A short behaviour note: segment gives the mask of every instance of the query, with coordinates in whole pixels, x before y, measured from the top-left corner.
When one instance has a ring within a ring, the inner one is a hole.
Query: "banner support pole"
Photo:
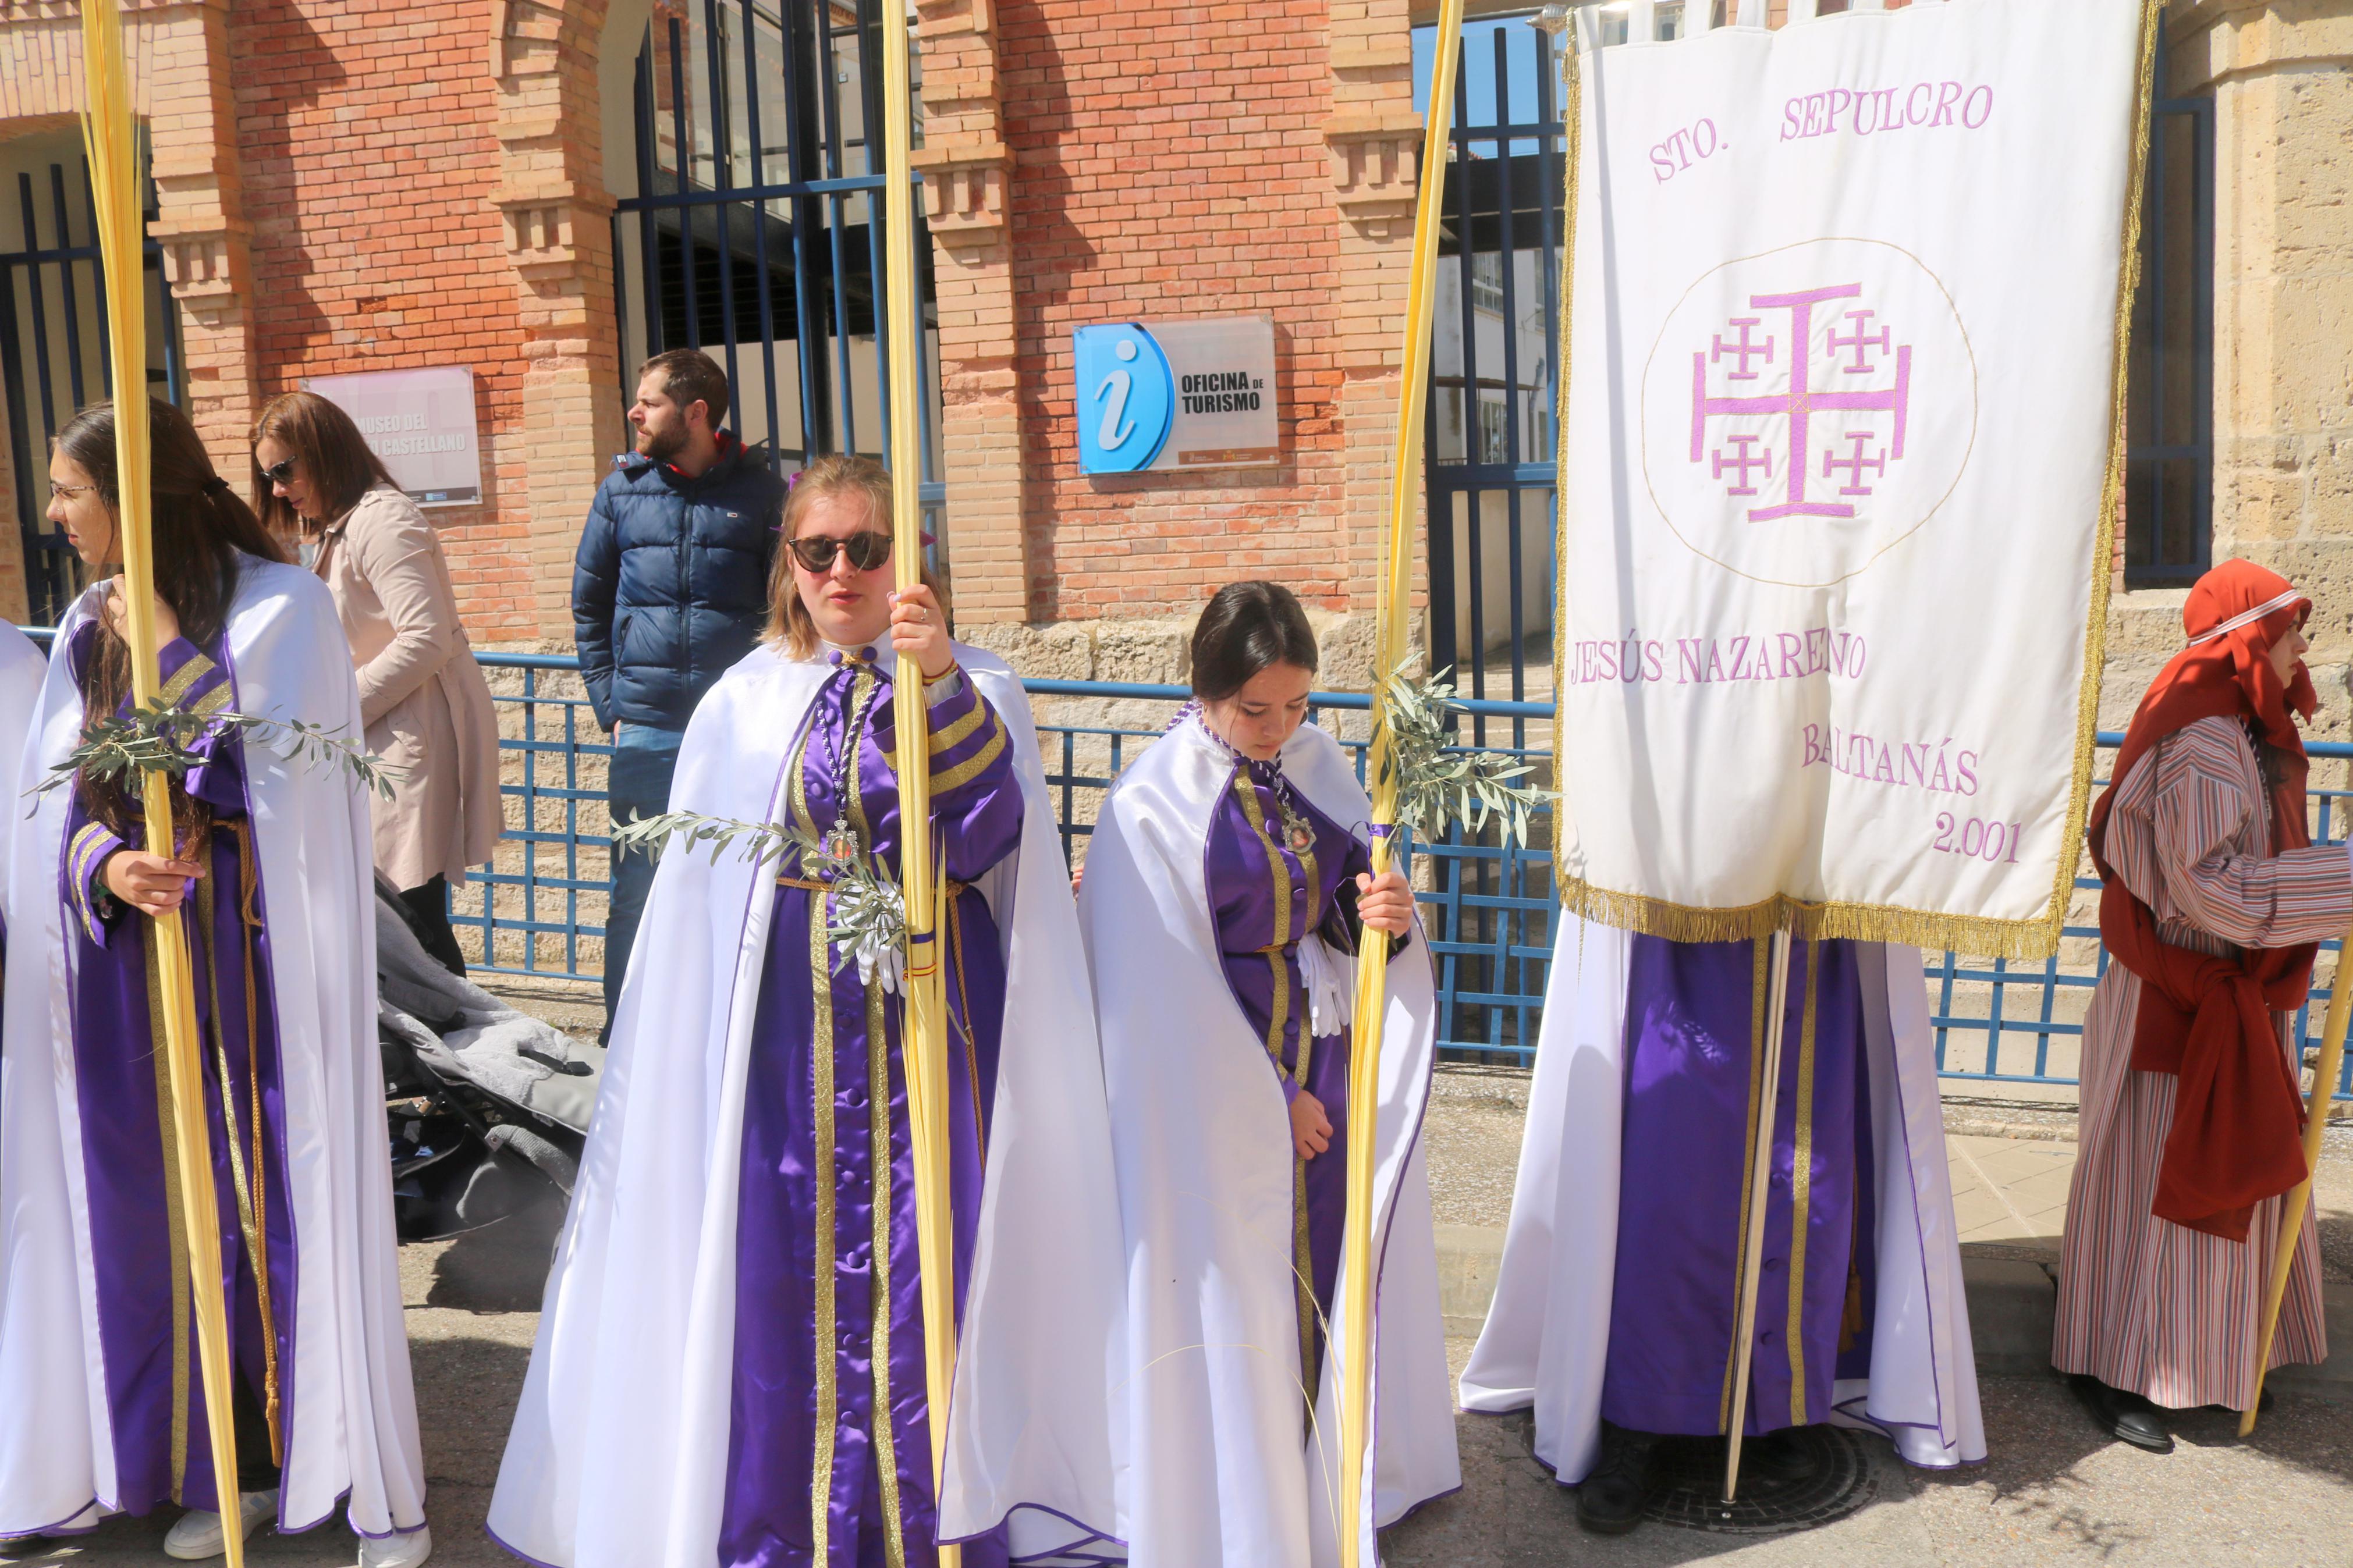
[[[1792,933],[1786,923],[1769,936],[1768,982],[1757,1121],[1753,1130],[1754,1157],[1748,1175],[1749,1204],[1744,1218],[1741,1247],[1742,1274],[1732,1353],[1733,1367],[1724,1500],[1728,1504],[1736,1500],[1751,1372],[1763,1244],[1773,1160],[1783,1038],[1786,1027]]]

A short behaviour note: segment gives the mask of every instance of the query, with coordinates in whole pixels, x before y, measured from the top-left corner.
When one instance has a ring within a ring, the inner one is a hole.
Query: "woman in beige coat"
[[[488,687],[461,624],[449,571],[437,535],[417,507],[394,483],[348,414],[319,395],[300,390],[276,398],[264,408],[253,432],[256,505],[263,521],[300,546],[301,557],[331,588],[355,662],[367,747],[395,768],[392,798],[373,801],[375,865],[397,887],[427,950],[459,974],[466,966],[447,914],[448,888],[491,857],[501,831],[497,728]]]

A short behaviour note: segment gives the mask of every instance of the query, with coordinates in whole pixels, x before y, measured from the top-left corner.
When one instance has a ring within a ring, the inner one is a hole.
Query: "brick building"
[[[1405,0],[1283,0],[1115,12],[1085,0],[924,0],[917,8],[935,325],[934,450],[961,619],[969,626],[1189,614],[1205,584],[1253,569],[1293,580],[1324,610],[1364,609],[1397,398],[1396,363],[1418,140]],[[245,473],[243,437],[259,403],[311,375],[456,363],[475,372],[483,471],[481,503],[437,511],[477,639],[492,644],[568,637],[568,561],[590,493],[624,438],[624,368],[689,324],[708,346],[735,316],[741,424],[793,449],[793,412],[762,397],[761,337],[740,259],[718,268],[719,247],[766,227],[786,247],[817,195],[727,202],[734,235],[719,242],[706,213],[630,209],[629,197],[778,187],[865,176],[860,57],[873,9],[831,0],[814,29],[747,5],[707,37],[705,8],[624,0],[514,0],[459,8],[335,0],[143,0],[130,21],[137,99],[150,129],[161,276],[176,316],[176,342],[157,331],[156,374],[190,408],[226,473]],[[1069,331],[1097,318],[1270,312],[1278,333],[1283,457],[1262,469],[1086,480],[1074,472]],[[29,181],[31,232],[12,200],[0,249],[48,253],[88,242],[79,194],[79,18],[71,0],[0,0],[0,173]],[[870,270],[839,259],[867,242],[861,191],[805,226],[834,251],[829,268],[772,257],[766,295],[815,295],[839,316],[821,338],[836,374],[829,444],[877,450]],[[0,610],[26,613],[20,497],[42,489],[0,474]],[[55,364],[51,407],[35,408],[29,363],[12,377],[12,405],[34,464],[72,399]],[[828,95],[820,113],[786,104],[788,57],[817,33]],[[651,256],[671,296],[694,259],[735,289],[733,301],[653,300],[639,258]],[[742,146],[741,110],[710,101],[773,68],[765,147]],[[807,366],[767,329],[789,393]],[[47,268],[48,312],[64,312],[62,264]],[[50,169],[63,169],[63,227],[49,198]]]
[[[189,406],[227,472],[244,473],[243,436],[259,402],[311,375],[445,364],[474,372],[484,481],[480,503],[438,510],[473,632],[486,645],[567,642],[568,563],[590,492],[623,441],[626,373],[651,348],[700,341],[734,366],[741,427],[781,453],[879,447],[868,65],[879,0],[512,0],[448,8],[374,0],[140,0],[130,28],[154,175],[155,380]],[[1385,500],[1419,130],[1413,39],[1434,0],[1282,0],[1119,6],[1098,0],[916,0],[930,301],[927,494],[946,542],[962,626],[1042,673],[1176,679],[1178,633],[1208,586],[1247,572],[1283,577],[1335,620],[1342,679],[1355,668]],[[2323,662],[2353,653],[2353,485],[2346,481],[2353,337],[2341,330],[2353,260],[2344,141],[2353,124],[2353,0],[2171,0],[2153,234],[2169,280],[2147,312],[2132,538],[2117,606],[2111,707],[2126,709],[2170,634],[2180,579],[2212,554],[2258,554],[2319,591]],[[64,296],[89,231],[78,210],[79,18],[74,0],[0,0],[0,330],[14,439],[0,440],[0,612],[24,615],[58,569],[21,512],[37,498],[45,433],[96,385],[92,289]],[[1258,312],[1276,330],[1281,460],[1212,473],[1081,476],[1075,458],[1071,329],[1092,321]],[[1462,649],[1509,644],[1540,669],[1550,383],[1542,366],[1447,368],[1443,329],[1430,438],[1438,529],[1431,612]],[[1514,342],[1550,341],[1535,235],[1555,233],[1558,141],[1457,141],[1471,174],[1449,253],[1470,342],[1472,251],[1511,250],[1499,276]],[[1515,19],[1472,39],[1495,123],[1558,116],[1528,28]],[[1681,8],[1664,0],[1610,10],[1668,33]]]

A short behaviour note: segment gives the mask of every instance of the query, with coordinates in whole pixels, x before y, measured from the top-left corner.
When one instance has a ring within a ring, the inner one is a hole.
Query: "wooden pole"
[[[1443,0],[1438,25],[1421,158],[1400,370],[1401,382],[1386,551],[1379,576],[1369,767],[1372,804],[1372,868],[1377,877],[1392,866],[1397,782],[1390,767],[1386,685],[1408,656],[1412,546],[1422,505],[1420,468],[1434,301],[1433,287],[1464,0]],[[1356,1568],[1377,1559],[1363,1498],[1371,1428],[1373,1146],[1377,1126],[1388,950],[1386,939],[1369,938],[1361,943],[1356,984],[1347,1118],[1347,1179],[1340,1315],[1345,1342],[1339,1366],[1342,1517],[1339,1529],[1342,1568]]]
[[[902,1057],[907,1081],[925,1346],[927,1416],[934,1499],[941,1496],[956,1346],[953,1283],[955,1261],[947,1131],[946,1021],[937,931],[937,879],[932,838],[928,711],[921,675],[902,670],[893,688],[903,892],[908,938]],[[901,591],[920,584],[923,559],[920,486],[923,470],[916,342],[921,329],[912,169],[911,41],[905,0],[886,0],[881,7],[884,76],[884,221],[889,468],[893,480],[892,557]],[[961,1548],[941,1543],[937,1557],[942,1568],[958,1568]]]
[[[154,585],[145,323],[142,172],[118,0],[82,0],[86,117],[84,129],[101,258],[114,411],[122,574],[117,584],[131,655],[133,700],[142,708],[154,700],[160,686]],[[229,1568],[243,1568],[243,1533],[232,1402],[234,1375],[190,952],[182,911],[151,922],[144,935],[154,946],[176,1164],[196,1342],[216,1489]],[[142,779],[147,851],[175,858],[169,774],[152,769]]]
[[[1749,1206],[1744,1220],[1740,1291],[1733,1348],[1732,1401],[1727,1430],[1727,1452],[1724,1501],[1735,1501],[1746,1412],[1764,1237],[1773,1161],[1783,1036],[1786,1029],[1791,935],[1786,928],[1773,933],[1767,967],[1769,990],[1766,1008],[1766,1031],[1761,1056],[1754,1158],[1749,1174]]]
[[[2322,1047],[2306,1114],[2303,1148],[2307,1174],[2287,1195],[2282,1208],[2264,1306],[2255,1343],[2255,1385],[2239,1428],[2241,1437],[2251,1436],[2257,1423],[2263,1384],[2290,1275],[2312,1189],[2312,1173],[2317,1170],[2333,1091],[2340,1078],[2349,1019],[2353,1020],[2353,932],[2348,932],[2331,986],[2331,996],[2324,1025]]]

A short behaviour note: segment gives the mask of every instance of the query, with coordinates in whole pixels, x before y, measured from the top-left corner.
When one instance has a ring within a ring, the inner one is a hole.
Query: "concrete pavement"
[[[1489,1568],[1507,1564],[1872,1564],[1875,1568],[2085,1562],[2124,1568],[2180,1564],[2353,1566],[2353,1412],[2315,1393],[2353,1393],[2353,1149],[2333,1148],[2319,1184],[2337,1359],[2318,1381],[2309,1373],[2281,1379],[2279,1405],[2247,1445],[2236,1441],[2234,1416],[2193,1412],[2181,1419],[2177,1454],[2158,1458],[2105,1440],[2042,1363],[2049,1342],[2050,1278],[2073,1155],[2071,1121],[2047,1113],[1960,1106],[1947,1111],[1957,1218],[1962,1226],[1991,1460],[1971,1470],[1935,1475],[1908,1471],[1882,1441],[1870,1440],[1875,1500],[1845,1520],[1798,1536],[1739,1538],[1651,1525],[1615,1541],[1588,1536],[1574,1525],[1573,1499],[1533,1457],[1527,1416],[1458,1416],[1465,1487],[1384,1535],[1389,1568]],[[459,1568],[512,1563],[480,1531],[530,1347],[554,1215],[543,1214],[448,1242],[404,1248],[403,1274],[437,1543],[435,1563]],[[1515,1074],[1448,1071],[1440,1081],[1428,1132],[1452,1362],[1459,1372],[1487,1304],[1516,1163],[1525,1081]],[[111,1520],[91,1536],[35,1551],[0,1548],[0,1563],[111,1568],[158,1563],[172,1510],[149,1520]],[[339,1524],[297,1537],[257,1536],[248,1553],[254,1563],[345,1568],[356,1562],[357,1541]]]

